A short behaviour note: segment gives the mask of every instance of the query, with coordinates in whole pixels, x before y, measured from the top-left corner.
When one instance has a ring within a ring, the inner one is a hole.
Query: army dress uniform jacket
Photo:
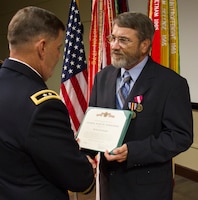
[[[101,200],[171,200],[173,187],[172,182],[172,158],[178,154],[188,149],[192,142],[192,113],[188,86],[186,80],[171,70],[156,63],[149,57],[149,58],[140,75],[136,81],[126,101],[123,109],[128,110],[128,105],[132,102],[137,103],[137,97],[140,97],[143,108],[141,112],[135,110],[136,118],[132,119],[124,140],[128,147],[128,154],[127,161],[123,163],[112,162],[108,162],[102,153],[100,163],[100,194]],[[107,66],[96,75],[90,99],[90,106],[109,108],[116,108],[116,81],[118,76],[120,76],[120,69],[117,69],[112,66]]]
[[[69,199],[67,190],[79,192],[83,192],[91,187],[94,179],[93,170],[91,165],[83,154],[79,151],[79,147],[74,138],[74,134],[71,128],[67,109],[56,93],[48,89],[46,85],[40,76],[30,68],[19,62],[7,59],[4,62],[0,70],[0,200],[67,200]]]

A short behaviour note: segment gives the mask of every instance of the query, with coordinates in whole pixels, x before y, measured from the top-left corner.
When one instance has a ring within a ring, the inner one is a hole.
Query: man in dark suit
[[[65,106],[56,92],[48,89],[45,82],[52,74],[56,64],[60,57],[65,27],[63,23],[52,13],[40,8],[34,7],[27,7],[18,11],[12,19],[8,27],[8,37],[10,52],[10,58],[5,60],[0,70],[0,119],[1,123],[0,128],[0,200],[67,200],[69,197],[67,190],[86,193],[90,191],[94,183],[94,175],[91,160],[79,150],[79,146],[74,137],[74,134],[71,128],[68,112]]]
[[[100,200],[171,200],[173,187],[172,160],[173,157],[189,148],[193,139],[192,114],[190,98],[188,85],[185,79],[173,71],[156,63],[148,56],[152,42],[154,32],[154,28],[151,20],[145,15],[138,13],[124,13],[117,16],[113,23],[112,33],[108,38],[111,48],[112,65],[104,68],[96,75],[90,99],[90,106],[118,109],[133,110],[134,114],[125,137],[122,146],[114,149],[113,155],[106,151],[101,157],[99,167],[100,173],[99,177],[100,187]],[[125,84],[122,78],[126,70],[130,76],[128,87],[130,91],[124,103],[122,101],[124,97],[120,95],[120,89]],[[92,156],[96,155],[93,152]]]

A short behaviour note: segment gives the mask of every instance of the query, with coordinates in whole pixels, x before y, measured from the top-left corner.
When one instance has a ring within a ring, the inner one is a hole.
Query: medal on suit
[[[138,112],[141,112],[143,109],[143,105],[141,103],[143,99],[143,96],[141,95],[134,97],[134,100],[137,104],[136,109],[134,109]]]
[[[133,111],[132,119],[136,118],[136,112],[134,111],[136,108],[137,104],[136,104],[133,102],[128,102],[128,108],[132,111]]]
[[[137,112],[141,112],[143,109],[143,105],[139,103],[138,102],[136,110]]]

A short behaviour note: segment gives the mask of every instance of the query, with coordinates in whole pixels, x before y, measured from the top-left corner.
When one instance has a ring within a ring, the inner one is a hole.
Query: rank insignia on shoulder
[[[56,99],[61,100],[60,96],[54,91],[52,90],[42,90],[34,94],[30,97],[35,104],[36,105],[38,105],[47,100],[52,99]]]

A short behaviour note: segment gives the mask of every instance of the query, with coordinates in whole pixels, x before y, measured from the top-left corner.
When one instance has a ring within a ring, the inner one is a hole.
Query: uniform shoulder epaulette
[[[34,94],[30,97],[35,104],[36,105],[42,104],[41,103],[46,101],[50,99],[56,99],[61,100],[60,96],[54,91],[52,90],[42,90]]]

